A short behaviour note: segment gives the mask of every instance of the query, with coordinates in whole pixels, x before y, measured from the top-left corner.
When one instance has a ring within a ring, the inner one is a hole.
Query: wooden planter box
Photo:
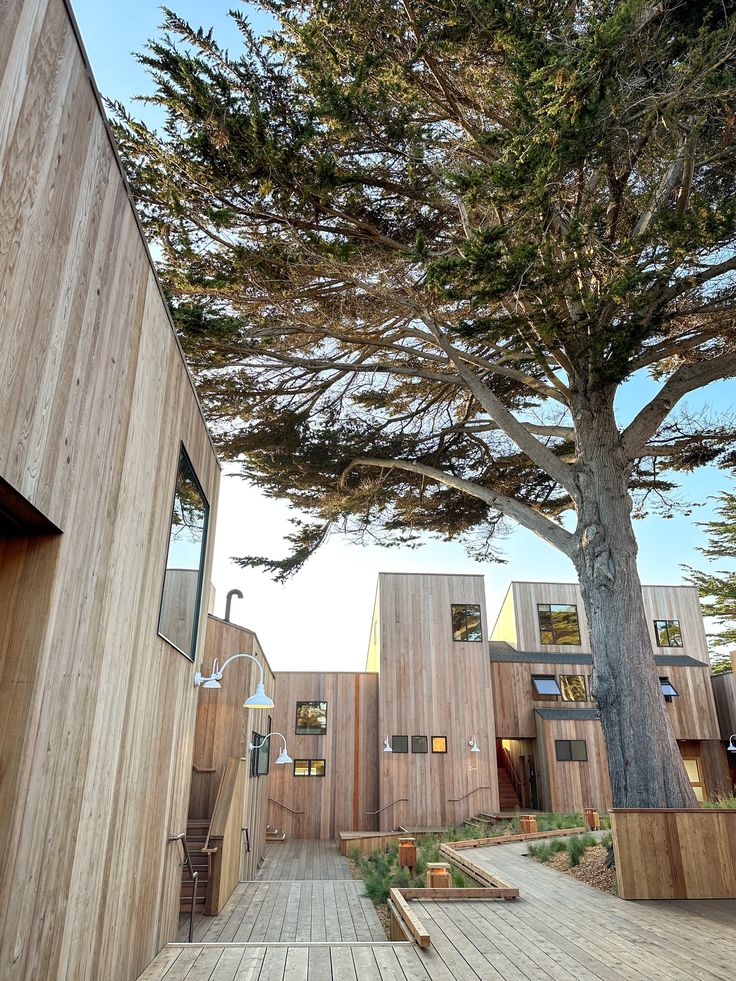
[[[614,809],[610,811],[619,897],[625,899],[709,899],[736,898],[736,810],[732,809]]]

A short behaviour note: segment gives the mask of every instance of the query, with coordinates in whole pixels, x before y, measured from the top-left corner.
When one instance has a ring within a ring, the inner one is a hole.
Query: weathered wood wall
[[[732,671],[722,674],[709,676],[714,696],[721,739],[728,740],[736,731],[736,674]]]
[[[542,809],[556,811],[581,811],[589,806],[602,812],[610,809],[612,797],[603,737],[599,722],[568,719],[556,720],[544,719],[537,715],[537,757],[540,797]],[[555,740],[586,740],[588,761],[557,761],[555,745]]]
[[[736,810],[691,809],[687,810],[641,810],[615,809],[611,812],[613,838],[616,857],[616,871],[619,896],[624,899],[705,899],[736,898]]]
[[[11,0],[0,5],[0,477],[63,534],[0,540],[0,689],[5,710],[0,734],[3,870],[0,892],[0,975],[5,981],[62,979],[124,981],[135,978],[165,942],[177,936],[181,854],[166,838],[185,828],[196,705],[193,663],[156,634],[179,453],[183,441],[211,507],[210,537],[213,541],[218,466],[145,248],[68,10],[62,0]],[[200,619],[200,654],[205,631],[205,602]]]
[[[456,824],[475,813],[498,811],[498,789],[492,685],[487,641],[488,628],[483,576],[404,574],[382,573],[378,589],[380,668],[378,727],[380,741],[387,735],[422,735],[447,737],[447,754],[413,754],[379,753],[380,830],[389,830],[399,825],[420,827]],[[481,608],[483,640],[479,642],[453,641],[451,604],[478,604]],[[481,752],[470,754],[468,742],[475,733]],[[408,803],[393,803],[407,797]]]
[[[378,809],[378,782],[376,761],[381,749],[381,737],[377,727],[378,707],[378,675],[371,673],[277,672],[276,679],[274,729],[283,733],[286,738],[289,754],[294,759],[325,759],[325,777],[296,777],[292,765],[275,765],[274,761],[282,742],[275,738],[271,756],[269,823],[295,838],[336,839],[341,831],[378,829],[377,818],[369,813]],[[325,735],[296,735],[296,701],[327,701],[327,726]]]
[[[245,657],[232,662],[226,670],[219,689],[199,688],[193,759],[194,768],[189,806],[189,818],[205,819],[212,816],[219,786],[230,759],[248,757],[248,748],[252,731],[267,733],[269,716],[274,720],[276,710],[244,709],[243,702],[254,691],[260,675],[256,664]],[[270,775],[252,777],[248,765],[245,770],[245,785],[242,827],[249,828],[250,852],[246,851],[244,835],[242,840],[243,848],[239,855],[239,880],[255,879],[258,867],[264,858]],[[221,666],[227,658],[237,653],[251,654],[258,657],[264,669],[266,693],[275,701],[275,679],[255,632],[209,615],[203,672],[209,673],[216,658]],[[271,743],[281,742],[272,738]]]

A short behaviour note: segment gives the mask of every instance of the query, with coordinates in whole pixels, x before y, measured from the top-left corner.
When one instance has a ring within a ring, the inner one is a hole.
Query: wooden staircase
[[[520,808],[521,804],[510,775],[505,767],[499,763],[498,770],[499,798],[500,810],[506,811],[516,810]]]
[[[193,868],[198,874],[196,902],[195,910],[203,912],[205,908],[210,869],[209,856],[202,850],[206,842],[210,823],[208,819],[189,820],[187,825],[186,840]],[[180,912],[189,913],[192,908],[192,900],[193,884],[185,865],[182,869],[182,879],[180,901]]]

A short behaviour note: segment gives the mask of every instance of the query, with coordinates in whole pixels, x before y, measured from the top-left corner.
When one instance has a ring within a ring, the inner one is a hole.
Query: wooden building
[[[555,810],[577,810],[587,806],[606,810],[610,806],[611,794],[604,744],[591,689],[592,660],[588,628],[578,584],[514,582],[510,587],[493,628],[490,645],[496,726],[500,744],[499,759],[510,775],[522,805]],[[709,657],[697,590],[689,586],[643,586],[643,598],[649,626],[653,654],[672,726],[697,797],[704,799],[728,791],[728,767],[710,683]]]
[[[2,835],[2,880],[0,888],[0,975],[5,981],[132,980],[178,929],[181,846],[168,838],[185,830],[198,696],[192,678],[202,656],[206,619],[201,583],[208,581],[220,470],[157,281],[70,12],[63,0],[11,0],[0,4],[0,611],[0,683],[4,705],[0,737],[0,831]],[[165,585],[172,587],[172,602],[161,606]]]
[[[711,681],[715,702],[721,739],[732,745],[736,745],[736,673],[734,669],[736,665],[736,651],[732,651],[731,656],[732,670],[719,674],[711,674]],[[732,789],[736,790],[736,751],[727,752]]]

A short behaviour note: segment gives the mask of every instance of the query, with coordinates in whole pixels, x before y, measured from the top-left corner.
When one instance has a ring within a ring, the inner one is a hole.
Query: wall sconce
[[[212,689],[219,689],[224,670],[231,661],[240,658],[246,658],[252,660],[259,667],[260,679],[257,684],[255,693],[248,697],[244,703],[244,708],[256,708],[260,709],[273,708],[275,703],[265,694],[263,667],[255,656],[244,653],[239,653],[228,658],[220,668],[216,658],[213,664],[212,674],[206,677],[197,671],[194,676],[194,685]]]
[[[393,751],[390,742],[388,734],[387,734],[384,741],[383,752],[386,753],[392,753]],[[735,750],[736,752],[736,747]]]
[[[279,732],[272,732],[267,735],[259,745],[256,745],[252,743],[249,744],[249,751],[258,750],[273,736],[277,735],[281,737],[283,741],[283,747],[278,757],[275,761],[276,764],[289,764],[293,763],[292,758],[288,755],[285,737]]]
[[[729,744],[726,751],[736,753],[736,743],[734,743],[734,739],[736,739],[736,734],[732,734],[729,740]]]
[[[470,753],[479,753],[480,751],[477,741],[476,735],[472,735],[471,739],[467,742],[470,747]]]

